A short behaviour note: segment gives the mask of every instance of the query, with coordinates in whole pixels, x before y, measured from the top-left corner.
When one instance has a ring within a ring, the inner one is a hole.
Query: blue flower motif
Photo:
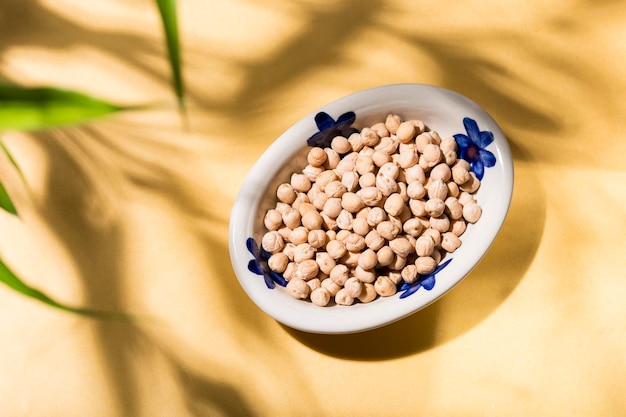
[[[460,134],[455,134],[454,137],[460,149],[460,158],[469,162],[473,172],[474,172],[479,180],[482,180],[485,167],[493,167],[496,162],[496,158],[493,153],[485,149],[488,145],[492,143],[494,139],[492,132],[488,131],[480,131],[476,121],[467,117],[462,120],[468,135]]]
[[[266,286],[270,289],[275,288],[275,282],[283,287],[287,285],[287,281],[279,274],[271,270],[267,262],[271,255],[261,247],[261,249],[257,243],[253,238],[249,237],[246,241],[246,245],[249,252],[253,255],[254,259],[250,260],[248,264],[248,269],[252,272],[258,275],[262,275],[264,278]]]
[[[307,144],[312,147],[330,147],[332,139],[337,136],[342,136],[347,138],[354,133],[358,133],[358,130],[352,126],[356,118],[355,114],[352,110],[343,114],[335,121],[331,116],[324,112],[317,113],[315,117],[315,121],[319,131],[313,135],[307,140]]]
[[[436,274],[446,267],[452,260],[451,258],[441,264],[431,273],[427,275],[422,277],[416,282],[412,284],[404,283],[400,286],[399,291],[404,291],[399,298],[405,298],[411,295],[421,288],[423,288],[428,291],[432,290],[436,284],[436,280],[435,278]]]

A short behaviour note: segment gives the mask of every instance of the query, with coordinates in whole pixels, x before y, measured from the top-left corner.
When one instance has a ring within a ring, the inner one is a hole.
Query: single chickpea
[[[375,165],[371,156],[367,156],[361,155],[357,160],[355,166],[356,171],[361,175],[365,175],[365,174],[374,172]]]
[[[423,184],[419,181],[413,181],[407,185],[407,195],[412,199],[422,199],[426,194],[426,190]]]
[[[349,277],[344,284],[344,288],[349,296],[353,298],[357,298],[361,293],[363,289],[363,283],[359,281],[356,277]]]
[[[283,271],[283,276],[285,280],[290,281],[295,278],[296,278],[297,268],[297,263],[293,262],[289,262],[284,272]]]
[[[310,182],[314,183],[317,179],[320,174],[324,171],[324,168],[319,166],[307,165],[302,170],[302,174],[306,176],[306,177]]]
[[[416,239],[415,248],[416,254],[421,257],[430,256],[434,250],[435,246],[436,246],[434,241],[432,237],[428,235],[422,235]]]
[[[340,180],[339,179],[339,178],[333,170],[326,170],[320,174],[317,179],[316,182],[320,190],[326,192],[326,186],[331,182]]]
[[[387,265],[389,269],[395,271],[401,271],[404,266],[406,265],[407,259],[407,258],[401,256],[395,255],[393,260],[391,264]]]
[[[471,167],[470,163],[466,160],[462,159],[458,159],[453,166],[453,168],[458,166],[462,167],[466,170],[469,171],[471,171]]]
[[[337,217],[336,219],[337,223],[337,227],[338,227],[343,230],[351,230],[352,228],[352,223],[354,219],[354,215],[348,211],[344,209],[343,209]]]
[[[368,214],[367,219],[369,225],[373,227],[377,225],[381,222],[387,220],[387,213],[380,207],[372,207],[372,208]]]
[[[470,172],[470,179],[464,183],[459,185],[460,189],[467,192],[471,193],[475,193],[480,187],[480,180],[479,180],[474,172]]]
[[[419,152],[422,153],[424,152],[426,146],[433,143],[433,139],[432,138],[428,132],[424,132],[416,136],[415,141],[416,147]]]
[[[311,292],[315,290],[316,289],[321,287],[321,279],[317,277],[315,277],[306,281],[308,286],[310,287],[310,290]]]
[[[441,150],[438,145],[432,143],[425,146],[422,154],[426,163],[429,168],[431,168],[438,164],[441,160],[442,155]]]
[[[268,265],[271,270],[278,273],[283,273],[287,267],[289,263],[289,257],[283,252],[278,252],[270,256],[268,260]]]
[[[331,140],[331,149],[332,149],[336,152],[341,155],[346,154],[352,150],[351,144],[349,143],[348,139],[342,136],[337,136]]]
[[[350,252],[359,252],[364,249],[365,245],[365,241],[364,237],[356,233],[351,233],[344,243],[346,248]]]
[[[448,137],[441,140],[440,147],[443,151],[451,151],[456,152],[458,148],[458,146],[456,140],[452,137]]]
[[[354,275],[360,282],[367,283],[372,283],[375,281],[376,277],[377,276],[375,271],[373,270],[367,270],[363,268],[358,265],[354,268]]]
[[[352,147],[353,151],[359,152],[364,146],[364,144],[361,135],[358,133],[352,133],[348,139],[348,141]]]
[[[408,143],[414,139],[417,132],[415,125],[409,122],[402,122],[397,128],[396,133],[395,133],[401,143]]]
[[[322,211],[324,207],[324,206],[329,198],[324,192],[321,192],[316,194],[312,200],[311,200],[313,205],[318,211]]]
[[[427,215],[432,217],[436,217],[441,216],[444,212],[446,207],[443,200],[439,198],[433,198],[425,201],[424,209]]]
[[[409,202],[409,208],[412,214],[417,217],[421,217],[426,215],[425,202],[424,200],[420,199],[410,199]]]
[[[359,178],[359,186],[361,189],[375,186],[376,177],[374,173],[370,172],[363,175]]]
[[[404,202],[403,207],[407,207],[406,204],[408,202],[409,198],[407,191],[407,184],[404,182],[399,181],[398,183],[397,181],[398,188],[397,193],[402,197],[403,201]]]
[[[362,138],[362,141],[365,146],[372,147],[376,146],[380,141],[380,138],[376,130],[373,129],[369,127],[366,127],[361,130],[360,134]]]
[[[278,230],[283,225],[282,216],[278,210],[274,209],[269,209],[266,213],[264,217],[264,224],[267,229],[271,231]]]
[[[351,230],[345,230],[341,229],[343,230],[338,230],[336,235],[336,239],[344,243],[345,244],[346,239],[352,234]]]
[[[353,192],[357,190],[359,185],[359,176],[357,172],[352,171],[348,171],[341,175],[341,183],[346,187],[346,191]]]
[[[476,223],[482,215],[482,210],[480,206],[476,203],[468,203],[463,208],[463,218],[469,223]]]
[[[317,249],[324,247],[328,241],[328,237],[325,231],[320,229],[309,230],[307,240],[310,246]]]
[[[294,189],[291,184],[287,183],[283,183],[278,186],[276,194],[279,201],[291,205],[295,200],[298,193]]]
[[[342,287],[338,285],[330,279],[325,279],[321,281],[321,287],[327,290],[331,296],[333,298]]]
[[[442,249],[446,250],[447,252],[452,253],[461,246],[461,241],[458,236],[451,232],[446,232],[442,234],[442,240],[441,245]]]
[[[447,197],[447,193],[448,189],[446,183],[440,179],[434,179],[428,184],[427,188],[427,192],[429,199],[433,199],[437,198],[443,200]]]
[[[295,204],[293,207],[297,209],[301,216],[303,216],[307,213],[312,211],[313,212],[317,212],[317,210],[313,204],[308,201],[308,196],[307,198],[305,194],[305,198],[302,199],[300,203],[296,208]]]
[[[474,199],[473,195],[465,191],[462,191],[459,196],[458,199],[460,203],[464,206],[468,204],[475,203],[476,203],[475,199]]]
[[[359,195],[353,192],[347,192],[342,195],[341,199],[342,207],[347,211],[351,213],[355,213],[362,209],[364,206],[363,200],[359,196]]]
[[[443,233],[448,231],[450,227],[450,219],[444,214],[441,215],[437,217],[430,217],[429,222],[431,228]]]
[[[404,170],[405,182],[409,184],[416,181],[422,184],[422,185],[426,184],[426,175],[424,170],[420,165],[415,165],[411,167]]]
[[[454,233],[455,235],[460,236],[465,232],[467,226],[465,220],[462,218],[458,219],[456,219],[451,221],[450,232]]]
[[[392,134],[396,134],[397,130],[402,122],[402,120],[400,116],[393,114],[388,114],[386,117],[385,122],[385,126],[388,131]]]
[[[287,284],[286,288],[289,294],[293,297],[297,299],[307,299],[310,293],[310,288],[307,284],[305,280],[298,278],[293,278]]]
[[[437,263],[432,257],[428,256],[419,257],[415,260],[415,264],[417,272],[422,275],[426,275],[432,273],[436,269]]]
[[[354,302],[354,298],[349,295],[345,289],[346,288],[341,288],[335,295],[335,300],[336,304],[341,305],[348,306],[353,304]]]
[[[384,122],[380,122],[373,124],[370,128],[377,133],[377,135],[381,138],[389,136],[389,133],[385,126]]]
[[[290,242],[288,243],[286,243],[284,249],[283,247],[282,253],[283,253],[288,257],[290,261],[293,261],[296,245]]]
[[[355,214],[355,219],[359,218],[362,219],[367,219],[368,215],[372,208],[370,207],[365,206]]]
[[[298,263],[297,276],[302,279],[306,281],[316,277],[319,272],[319,265],[314,259],[308,259]]]
[[[432,143],[438,146],[441,144],[441,138],[438,133],[437,131],[431,130],[427,133],[431,136],[432,139]]]
[[[282,213],[288,209],[293,208],[291,205],[292,204],[288,204],[281,202],[277,202],[276,205],[275,210],[282,214]]]
[[[439,179],[443,181],[444,183],[450,180],[451,176],[451,170],[449,166],[445,163],[440,163],[432,168],[430,172],[430,176],[431,180]]]
[[[356,233],[362,236],[366,236],[370,231],[371,229],[368,223],[366,218],[358,217],[354,219],[352,226],[352,230]]]
[[[341,199],[337,197],[328,198],[328,199],[324,205],[322,212],[327,215],[331,218],[335,218],[341,213],[342,207],[341,203]]]
[[[409,264],[404,267],[401,272],[402,280],[408,284],[412,284],[416,282],[419,277],[419,275],[417,271],[417,267],[413,264]]]
[[[333,231],[337,229],[337,225],[336,218],[332,218],[325,213],[323,212],[322,211],[321,216],[323,220],[323,227],[328,231]]]
[[[422,233],[422,235],[426,235],[431,237],[432,238],[435,245],[435,247],[440,245],[441,241],[441,232],[435,229],[428,227]]]
[[[391,220],[386,220],[381,222],[376,226],[376,230],[381,236],[389,241],[394,239],[400,232],[400,228]]]
[[[406,169],[416,165],[418,163],[419,159],[418,155],[414,152],[410,152],[409,151],[405,152],[399,153],[398,164],[401,168]]]
[[[445,201],[446,210],[445,211],[451,219],[455,220],[461,218],[463,214],[463,207],[456,197],[448,197]]]
[[[376,230],[372,230],[365,236],[365,240],[367,247],[375,251],[377,251],[385,245],[386,241]]]
[[[341,159],[340,155],[334,150],[331,148],[324,148],[324,150],[327,155],[327,160],[325,164],[323,165],[329,170],[334,170],[340,161]]]
[[[375,150],[375,151],[372,155],[372,159],[374,163],[377,167],[380,167],[387,163],[391,161],[390,155],[388,153],[381,150]]]
[[[457,153],[454,151],[442,150],[443,160],[448,166],[451,166],[456,162],[457,158]]]
[[[335,260],[326,252],[316,252],[315,259],[319,267],[319,270],[323,273],[329,275],[333,269],[336,265]]]
[[[397,288],[395,284],[390,280],[388,276],[379,276],[375,282],[374,286],[376,291],[380,296],[387,297],[396,294]]]
[[[392,162],[388,162],[381,166],[379,170],[377,175],[384,176],[392,179],[395,180],[397,179],[399,175],[400,169],[396,164]]]
[[[310,298],[312,303],[318,306],[323,307],[328,305],[330,301],[331,295],[329,291],[326,288],[320,287],[313,290],[310,294]]]
[[[413,119],[406,121],[411,124],[415,127],[416,133],[416,135],[419,134],[423,133],[426,129],[426,125],[425,124],[422,120],[416,119]]]
[[[435,249],[431,255],[431,256],[434,260],[435,264],[438,265],[441,261],[443,257],[442,251],[443,252],[445,251],[441,250]]]
[[[291,181],[290,183],[294,190],[306,193],[310,189],[311,185],[311,181],[303,174],[294,173],[291,177]]]
[[[402,211],[405,206],[405,203],[403,198],[400,194],[396,193],[391,193],[387,198],[384,204],[384,209],[389,215],[394,216],[398,216]]]
[[[308,230],[303,226],[299,226],[292,230],[289,236],[289,240],[296,245],[299,245],[307,242],[308,240]]]
[[[337,264],[330,270],[329,278],[339,286],[343,286],[349,277],[349,270],[347,266],[342,264]]]
[[[323,166],[327,159],[327,155],[323,148],[318,147],[314,147],[309,150],[307,157],[307,162],[312,166],[319,167]]]
[[[317,251],[307,243],[303,243],[296,246],[293,259],[295,263],[300,263],[306,260],[312,259]]]
[[[361,293],[357,299],[363,303],[368,303],[372,301],[377,298],[377,293],[373,284],[367,283],[363,283],[363,289]]]
[[[309,211],[302,216],[301,221],[303,226],[310,230],[316,230],[322,228],[323,221],[321,215],[316,211]]]
[[[402,281],[401,271],[390,271],[392,270],[388,271],[388,276],[389,278],[396,286],[402,283],[403,279]]]
[[[378,262],[377,254],[374,250],[368,248],[368,249],[364,250],[359,257],[358,266],[365,270],[373,270],[376,266]]]
[[[399,142],[396,138],[391,137],[381,137],[379,144],[375,148],[376,151],[380,151],[384,152],[389,155],[394,154],[398,148]]]
[[[397,237],[389,242],[389,246],[396,255],[401,257],[406,258],[415,251],[414,247],[406,238],[402,237]]]
[[[392,263],[393,263],[395,255],[392,249],[388,246],[384,246],[378,250],[377,253],[378,265],[381,266],[388,266]]]
[[[342,258],[346,254],[347,250],[343,242],[339,240],[332,240],[327,243],[326,248],[327,253],[335,260]]]
[[[353,173],[350,175],[356,175],[358,178],[358,173],[355,172],[356,166],[356,157],[358,157],[358,153],[353,152],[342,159],[339,163],[335,169],[336,174],[343,178],[344,174],[349,173]],[[357,156],[352,158],[351,155]]]
[[[282,213],[281,221],[290,229],[294,229],[301,225],[301,216],[298,210],[291,208],[286,210],[286,211]]]
[[[355,193],[362,201],[365,205],[370,206],[375,206],[379,204],[383,199],[383,194],[378,188],[374,186],[369,186],[371,187],[366,187],[362,188]]]
[[[273,254],[283,250],[285,243],[281,235],[276,231],[269,231],[263,236],[262,241],[262,247],[268,252]]]
[[[420,236],[422,229],[423,229],[422,224],[417,218],[411,218],[404,222],[403,225],[403,231],[409,236],[416,238]]]
[[[448,188],[448,196],[452,196],[453,197],[458,198],[460,194],[460,189],[458,185],[454,181],[450,181],[446,183],[446,184]]]

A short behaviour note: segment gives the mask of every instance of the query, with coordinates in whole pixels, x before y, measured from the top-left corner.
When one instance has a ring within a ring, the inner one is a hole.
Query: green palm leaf
[[[178,102],[180,108],[184,109],[184,102],[185,94],[181,66],[179,34],[178,30],[176,0],[155,0],[157,4],[163,25],[169,60],[173,78],[172,83]]]

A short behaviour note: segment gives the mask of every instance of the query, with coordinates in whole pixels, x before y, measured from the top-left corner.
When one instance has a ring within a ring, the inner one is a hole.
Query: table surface
[[[0,161],[0,174],[22,215],[19,219],[0,212],[0,255],[25,281],[70,304],[136,313],[145,317],[133,324],[94,320],[54,310],[0,286],[0,415],[7,416],[446,416],[626,416],[626,301],[626,128],[626,8],[621,1],[458,1],[342,0],[318,2],[304,0],[210,1],[191,0],[178,3],[188,104],[186,123],[173,108],[125,113],[83,125],[34,133],[5,133],[2,139],[27,178],[25,187],[5,158]],[[306,334],[286,328],[262,313],[243,293],[230,264],[227,235],[229,214],[238,190],[256,159],[283,130],[321,105],[364,88],[400,82],[428,83],[452,89],[479,103],[497,120],[509,140],[515,162],[515,188],[511,208],[498,238],[479,266],[445,297],[420,312],[387,327],[360,334],[336,336]],[[0,76],[24,85],[54,85],[75,89],[119,103],[173,102],[160,24],[154,3],[148,0],[0,0]]]

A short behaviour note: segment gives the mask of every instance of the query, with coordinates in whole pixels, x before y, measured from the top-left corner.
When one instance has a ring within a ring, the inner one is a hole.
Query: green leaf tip
[[[172,84],[177,100],[179,108],[185,114],[185,90],[183,81],[181,59],[177,12],[177,0],[155,0],[157,5],[163,26],[170,67],[172,72]]]

